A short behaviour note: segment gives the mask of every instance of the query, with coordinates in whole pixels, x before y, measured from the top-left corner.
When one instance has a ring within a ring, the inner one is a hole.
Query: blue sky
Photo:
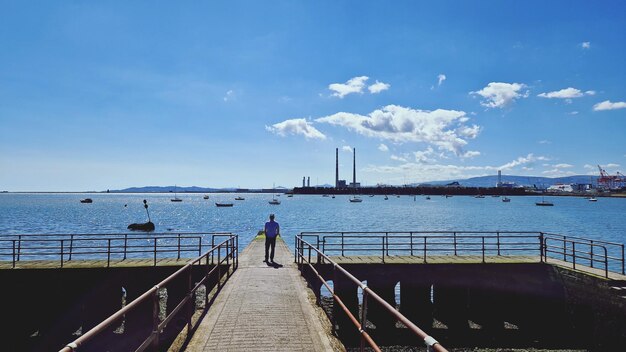
[[[500,168],[504,174],[551,176],[595,174],[598,163],[612,173],[625,170],[626,161],[626,66],[626,5],[620,1],[410,1],[358,3],[345,1],[234,1],[173,3],[135,2],[50,2],[0,1],[0,191],[71,191],[115,189],[147,185],[271,187],[300,185],[303,176],[310,176],[312,184],[334,183],[335,148],[340,148],[340,178],[351,180],[351,147],[357,150],[357,179],[366,185],[419,182],[495,174]]]

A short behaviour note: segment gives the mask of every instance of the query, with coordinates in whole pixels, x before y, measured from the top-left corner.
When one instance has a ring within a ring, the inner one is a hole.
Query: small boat
[[[90,198],[84,198],[86,199],[81,199],[80,202],[83,203],[93,203],[93,200]]]
[[[354,203],[358,203],[363,201],[362,199],[355,196],[354,197],[349,199],[350,202]]]
[[[335,196],[336,195],[332,195],[331,199],[332,197],[334,200]]]
[[[209,198],[209,196],[208,195],[204,195],[203,198],[203,199],[208,200]]]
[[[502,202],[510,202],[511,200],[511,199],[505,196],[505,197],[502,198]]]
[[[400,195],[395,196],[398,198],[400,198]]]
[[[374,195],[369,195],[369,197],[374,197]]]
[[[597,202],[597,199],[594,197],[592,197],[588,199],[590,202]]]
[[[501,196],[499,195],[493,195],[490,197],[498,198]]]
[[[215,205],[218,207],[232,207],[233,205],[233,203],[220,203],[216,202]]]
[[[425,196],[427,197],[424,199],[429,200],[432,198],[430,196]]]
[[[322,197],[329,197],[329,195],[327,194],[323,194]]]
[[[543,196],[542,198],[543,199],[539,202],[534,203],[538,206],[554,206],[554,204],[550,202],[544,200]]]
[[[280,205],[280,200],[276,199],[277,194],[273,194],[273,197],[271,201],[268,201],[269,204],[274,205]],[[275,185],[273,183],[273,190],[275,189]],[[278,196],[280,196],[279,194]]]
[[[452,197],[452,195],[445,195],[445,199],[446,198]]]
[[[287,194],[287,197],[293,197],[293,194]]]
[[[240,201],[242,200],[245,200],[245,198],[239,196],[234,199]]]
[[[389,199],[387,195],[385,195],[384,200],[388,200]]]
[[[485,198],[485,196],[481,195],[478,195],[474,196],[474,198]]]
[[[175,196],[172,200],[171,198],[171,202],[182,202],[182,199],[177,197],[176,187],[177,188],[175,185]]]

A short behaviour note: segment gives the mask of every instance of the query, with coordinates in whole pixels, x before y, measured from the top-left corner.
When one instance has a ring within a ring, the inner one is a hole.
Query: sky
[[[111,1],[34,2],[0,1],[0,191],[96,191],[141,186],[187,186],[260,188],[300,186],[305,175],[313,184],[335,184],[335,148],[339,148],[340,179],[352,180],[352,148],[356,148],[357,180],[368,187],[381,183],[397,185],[496,174],[556,177],[579,174],[598,174],[597,164],[611,173],[626,170],[626,4],[622,1],[230,1],[193,2]]]

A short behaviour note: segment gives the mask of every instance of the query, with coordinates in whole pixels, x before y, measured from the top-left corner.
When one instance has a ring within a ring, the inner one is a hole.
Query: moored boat
[[[218,207],[232,207],[233,205],[233,203],[220,203],[216,202],[215,205]]]
[[[86,199],[81,199],[80,202],[83,203],[93,203],[93,200],[90,198],[84,198]]]

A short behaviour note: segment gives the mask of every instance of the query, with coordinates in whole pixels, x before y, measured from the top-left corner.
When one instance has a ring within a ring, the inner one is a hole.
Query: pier
[[[615,243],[537,232],[414,232],[303,232],[295,237],[295,247],[291,250],[280,238],[277,242],[275,264],[264,263],[264,237],[257,237],[239,254],[238,236],[229,233],[160,235],[150,239],[135,234],[89,235],[56,238],[20,236],[3,238],[0,278],[11,289],[2,291],[2,308],[12,320],[1,333],[10,350],[36,351],[51,348],[65,351],[220,351],[225,350],[322,351],[369,347],[376,350],[388,345],[415,346],[441,352],[455,347],[564,348],[611,351],[626,344],[626,276],[624,272],[624,245]],[[34,252],[46,253],[42,260]]]

